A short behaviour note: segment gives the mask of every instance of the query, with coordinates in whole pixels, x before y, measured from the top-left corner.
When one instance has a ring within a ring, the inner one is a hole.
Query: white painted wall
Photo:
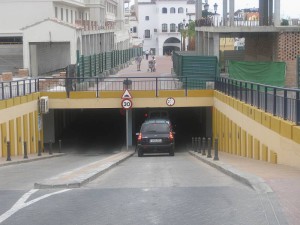
[[[195,20],[195,4],[187,4],[186,0],[169,1],[165,0],[149,3],[152,1],[144,0],[140,0],[137,4],[137,11],[139,25],[138,26],[138,37],[144,39],[143,45],[144,50],[152,48],[156,48],[156,55],[163,55],[163,48],[165,40],[171,37],[177,38],[179,41],[181,36],[176,28],[176,32],[170,32],[170,24],[173,23],[177,25],[184,22],[183,21],[184,18],[188,24],[189,19]],[[150,30],[151,34],[150,38],[145,39],[144,37],[144,33],[146,29]],[[162,24],[165,23],[168,25],[168,32],[162,32]],[[184,8],[183,13],[178,14],[178,8],[180,7]],[[175,13],[173,14],[170,13],[170,8],[175,7]],[[162,8],[167,8],[167,13],[165,14],[162,13]],[[146,16],[149,16],[149,21],[144,20]],[[158,29],[155,34],[154,29]],[[189,16],[190,13],[193,16]]]

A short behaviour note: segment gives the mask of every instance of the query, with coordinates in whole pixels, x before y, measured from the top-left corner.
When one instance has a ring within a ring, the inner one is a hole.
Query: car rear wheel
[[[169,153],[169,156],[174,156],[174,149],[171,149]]]

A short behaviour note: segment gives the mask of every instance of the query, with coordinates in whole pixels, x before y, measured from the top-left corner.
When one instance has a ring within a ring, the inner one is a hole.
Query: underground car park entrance
[[[126,111],[121,109],[52,109],[49,113],[45,115],[43,120],[44,124],[44,130],[45,146],[51,142],[56,143],[62,139],[64,149],[80,151],[81,152],[92,150],[96,152],[101,149],[101,151],[116,149],[126,146],[126,137],[129,146],[136,146],[138,137],[136,134],[140,132],[141,125],[151,117],[156,119],[155,112],[165,112],[172,126],[172,131],[174,132],[175,150],[190,144],[192,137],[211,137],[212,133],[212,111],[211,107],[189,107],[185,108],[139,108],[131,109],[127,111],[129,115],[128,128],[126,125]]]

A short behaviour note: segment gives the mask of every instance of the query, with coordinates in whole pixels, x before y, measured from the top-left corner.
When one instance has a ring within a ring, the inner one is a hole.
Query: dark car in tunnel
[[[139,133],[136,134],[138,135],[137,142],[137,146],[138,156],[141,157],[145,153],[159,153],[163,152],[165,153],[169,153],[170,156],[174,156],[175,140],[174,133],[170,121],[167,119],[147,119],[142,125]]]

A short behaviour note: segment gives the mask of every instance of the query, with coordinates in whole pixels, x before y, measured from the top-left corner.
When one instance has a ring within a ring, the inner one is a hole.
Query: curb
[[[92,171],[87,171],[85,174],[81,175],[79,174],[78,176],[68,183],[51,184],[43,183],[34,183],[34,188],[39,189],[49,189],[70,188],[79,188],[88,183],[94,180],[103,174],[119,164],[135,154],[135,152],[130,152],[130,153],[126,155],[122,158],[113,162],[107,163],[98,167],[98,168]],[[68,172],[64,174],[71,173],[69,172]],[[74,169],[73,171],[70,172],[74,172]]]
[[[14,161],[4,162],[6,163],[0,164],[0,168],[1,167],[7,166],[20,164],[24,163],[28,163],[30,162],[37,161],[47,159],[58,157],[60,157],[66,155],[66,153],[53,153],[53,155],[41,156],[40,156],[36,158],[31,158],[25,159]]]
[[[273,191],[269,185],[265,182],[265,180],[259,177],[252,174],[250,174],[238,171],[237,169],[229,165],[219,161],[215,161],[212,159],[205,156],[203,156],[199,153],[193,151],[189,151],[189,155],[190,154],[196,158],[209,165],[217,169],[225,174],[230,176],[236,180],[248,186],[256,191],[260,193],[272,193]]]

